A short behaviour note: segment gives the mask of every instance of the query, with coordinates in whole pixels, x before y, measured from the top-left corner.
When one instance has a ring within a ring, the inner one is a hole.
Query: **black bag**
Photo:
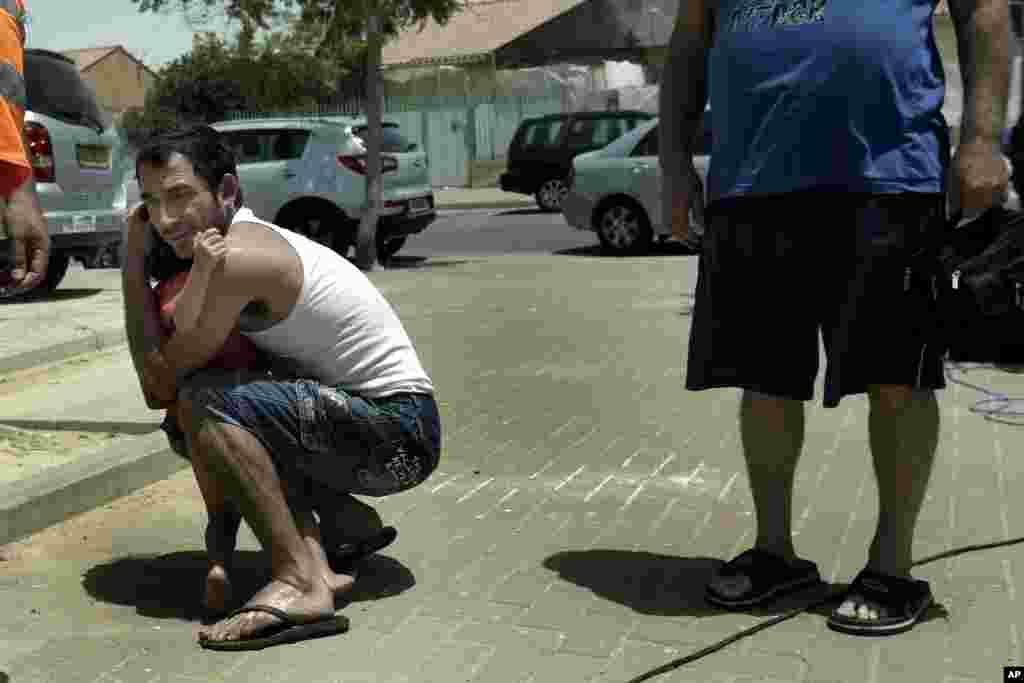
[[[962,226],[956,227],[962,219],[955,215],[933,244],[928,245],[917,255],[923,259],[923,269],[931,274],[939,317],[936,323],[937,342],[950,361],[1015,365],[1024,363],[1024,213],[997,206]]]

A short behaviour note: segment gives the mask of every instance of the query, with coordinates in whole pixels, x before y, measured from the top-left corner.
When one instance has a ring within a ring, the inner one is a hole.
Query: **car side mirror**
[[[406,152],[414,152],[419,150],[419,146],[418,143],[410,143],[407,149],[406,148]]]

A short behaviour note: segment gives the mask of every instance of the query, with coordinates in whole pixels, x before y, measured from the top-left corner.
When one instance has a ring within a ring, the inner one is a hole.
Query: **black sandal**
[[[744,608],[758,605],[793,590],[820,583],[821,579],[816,564],[808,560],[798,559],[791,562],[776,554],[753,548],[742,553],[716,571],[706,590],[706,599],[715,605],[727,608]]]
[[[844,633],[856,635],[890,635],[910,630],[921,618],[932,603],[933,598],[930,586],[926,581],[886,575],[865,569],[855,578],[842,602],[832,613],[827,622],[829,627]],[[851,599],[861,604],[867,603],[880,609],[879,618],[867,620],[839,613],[840,606]]]
[[[255,634],[241,640],[199,640],[200,646],[206,649],[224,651],[244,651],[261,649],[272,646],[345,633],[351,628],[349,618],[343,615],[333,615],[309,622],[297,622],[289,615],[283,611],[273,607],[264,605],[247,605],[232,612],[227,618],[249,612],[263,612],[275,616],[278,621],[265,627]]]
[[[334,571],[341,573],[349,573],[352,565],[390,545],[397,537],[397,530],[392,526],[385,526],[372,536],[359,540],[339,543],[326,550],[329,564]]]

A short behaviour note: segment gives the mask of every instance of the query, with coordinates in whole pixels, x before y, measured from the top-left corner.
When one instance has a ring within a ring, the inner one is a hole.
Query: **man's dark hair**
[[[210,126],[200,125],[184,129],[172,130],[159,135],[145,144],[139,152],[136,161],[136,177],[141,185],[138,169],[140,164],[147,163],[156,166],[164,166],[173,154],[177,153],[189,160],[192,165],[196,176],[204,180],[210,192],[216,194],[225,174],[237,175],[237,168],[234,153],[221,134]]]

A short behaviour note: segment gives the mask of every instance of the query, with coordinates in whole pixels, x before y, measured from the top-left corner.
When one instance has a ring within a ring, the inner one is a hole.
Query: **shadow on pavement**
[[[91,420],[46,420],[38,419],[6,418],[0,417],[0,428],[5,427],[31,431],[76,431],[94,433],[102,433],[106,432],[136,436],[140,436],[150,434],[160,429],[160,423],[156,422],[97,421]]]
[[[607,252],[598,244],[582,247],[577,247],[554,251],[555,255],[603,258],[614,259],[623,258],[675,256],[691,256],[696,255],[696,251],[676,243],[665,243],[663,244],[655,244],[645,253],[630,255],[619,255]]]
[[[163,555],[126,556],[90,568],[85,574],[82,585],[91,597],[107,603],[135,607],[138,614],[149,618],[201,621],[206,617],[201,607],[202,589],[208,566],[207,554],[201,551],[182,551]],[[352,592],[337,603],[339,608],[352,603],[380,599],[400,594],[416,585],[415,577],[407,567],[396,560],[377,554],[360,563],[360,575]],[[258,551],[235,551],[232,573],[234,599],[230,609],[238,608],[269,581],[268,564],[264,554]]]
[[[420,256],[402,255],[404,256],[394,256],[386,262],[385,268],[389,270],[416,269],[425,269],[443,267],[453,267],[470,263],[473,261],[466,259],[457,260],[447,259],[433,259],[424,256]]]
[[[595,549],[583,551],[566,551],[549,556],[542,565],[555,572],[564,580],[589,589],[599,596],[643,614],[670,617],[703,617],[727,612],[705,601],[705,589],[715,569],[724,563],[720,560],[706,557],[692,558],[610,549]],[[823,582],[812,587],[780,597],[767,606],[731,611],[762,617],[778,616],[795,609],[810,607],[807,612],[826,618],[839,603],[838,599],[814,606],[831,595],[842,595],[848,584],[828,584]],[[935,602],[921,622],[948,617],[948,611]]]
[[[535,215],[556,215],[555,212],[548,212],[543,210],[539,208],[531,208],[511,209],[501,210],[494,215],[499,216],[512,216]]]
[[[0,305],[11,304],[30,304],[49,303],[74,300],[86,298],[103,293],[104,289],[98,289],[90,288],[88,289],[58,289],[49,293],[40,291],[34,291],[29,293],[22,297],[0,299]]]

